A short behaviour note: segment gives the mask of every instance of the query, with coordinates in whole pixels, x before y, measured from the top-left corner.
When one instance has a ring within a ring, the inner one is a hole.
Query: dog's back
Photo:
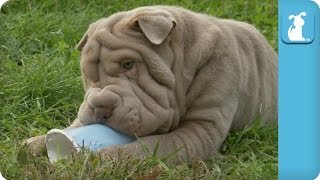
[[[235,84],[230,84],[230,86],[237,86],[233,88],[239,88],[239,99],[238,109],[234,117],[232,127],[234,129],[242,128],[260,116],[264,123],[277,121],[277,99],[277,63],[278,65],[277,55],[263,35],[253,26],[247,23],[233,20],[221,19],[203,14],[193,12],[182,8],[177,7],[159,6],[167,10],[179,18],[183,19],[184,26],[181,31],[182,35],[188,37],[187,44],[185,50],[186,54],[184,62],[184,66],[191,66],[186,68],[190,73],[190,67],[199,64],[205,64],[205,62],[196,62],[196,58],[201,57],[200,61],[204,61],[211,58],[211,61],[217,61],[211,66],[221,66],[219,58],[229,62],[225,62],[226,66],[238,66],[238,68],[234,67],[238,72],[229,73],[230,77],[237,79]],[[192,99],[192,92],[190,92],[189,100],[191,105]],[[229,60],[222,56],[230,56]],[[217,57],[217,59],[212,59],[212,57]],[[198,70],[200,68],[192,68]],[[201,86],[200,83],[196,86]]]

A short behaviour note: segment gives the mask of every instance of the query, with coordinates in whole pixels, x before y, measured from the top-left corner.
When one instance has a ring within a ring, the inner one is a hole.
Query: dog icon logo
[[[305,23],[304,19],[302,17],[307,15],[307,13],[305,12],[301,12],[300,14],[296,15],[291,15],[288,17],[290,21],[291,20],[293,19],[293,25],[290,26],[288,30],[288,37],[290,41],[306,41],[306,38],[303,37],[303,29],[302,29]]]
[[[315,23],[316,23],[314,14],[308,9],[306,10],[297,10],[299,11],[290,10],[287,14],[286,12],[287,15],[281,17],[281,33],[282,41],[288,44],[308,44],[313,42],[315,35]]]

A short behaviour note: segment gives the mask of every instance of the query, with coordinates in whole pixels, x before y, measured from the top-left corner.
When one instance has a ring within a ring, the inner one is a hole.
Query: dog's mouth
[[[84,125],[91,124],[96,124],[94,123],[106,125],[123,133],[132,136],[141,134],[142,127],[139,109],[136,107],[118,107],[111,109],[100,107],[93,107],[88,103],[84,103],[86,104],[83,109],[82,107],[82,112],[83,112],[80,117],[80,120],[85,120],[82,118],[86,118],[86,119],[83,123]]]

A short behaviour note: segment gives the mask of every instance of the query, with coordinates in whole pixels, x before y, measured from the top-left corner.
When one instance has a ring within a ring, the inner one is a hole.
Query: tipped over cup
[[[47,152],[50,162],[55,162],[60,159],[62,159],[85,148],[93,152],[95,152],[106,147],[114,145],[121,145],[131,143],[136,139],[134,137],[130,137],[115,130],[107,126],[99,124],[93,124],[77,128],[67,129],[62,130],[58,129],[53,129],[48,132],[46,136],[45,141]]]

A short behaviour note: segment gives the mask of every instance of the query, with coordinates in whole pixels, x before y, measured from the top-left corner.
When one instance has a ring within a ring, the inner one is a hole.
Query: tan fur
[[[238,21],[220,19],[202,14],[195,13],[179,7],[159,6],[137,8],[127,12],[121,12],[100,20],[92,24],[78,45],[78,49],[82,50],[81,61],[81,66],[86,94],[74,125],[78,126],[96,123],[103,123],[129,135],[138,135],[142,141],[152,152],[158,141],[160,145],[158,155],[165,155],[183,147],[178,153],[180,160],[189,160],[194,156],[207,159],[213,156],[217,151],[230,130],[242,128],[252,122],[258,116],[262,117],[263,122],[277,121],[277,55],[262,35],[251,25]],[[129,153],[144,154],[139,141],[118,147]],[[121,67],[121,63],[126,61],[134,61],[133,69],[127,70]],[[99,151],[105,155],[115,154],[116,150],[114,146]]]

